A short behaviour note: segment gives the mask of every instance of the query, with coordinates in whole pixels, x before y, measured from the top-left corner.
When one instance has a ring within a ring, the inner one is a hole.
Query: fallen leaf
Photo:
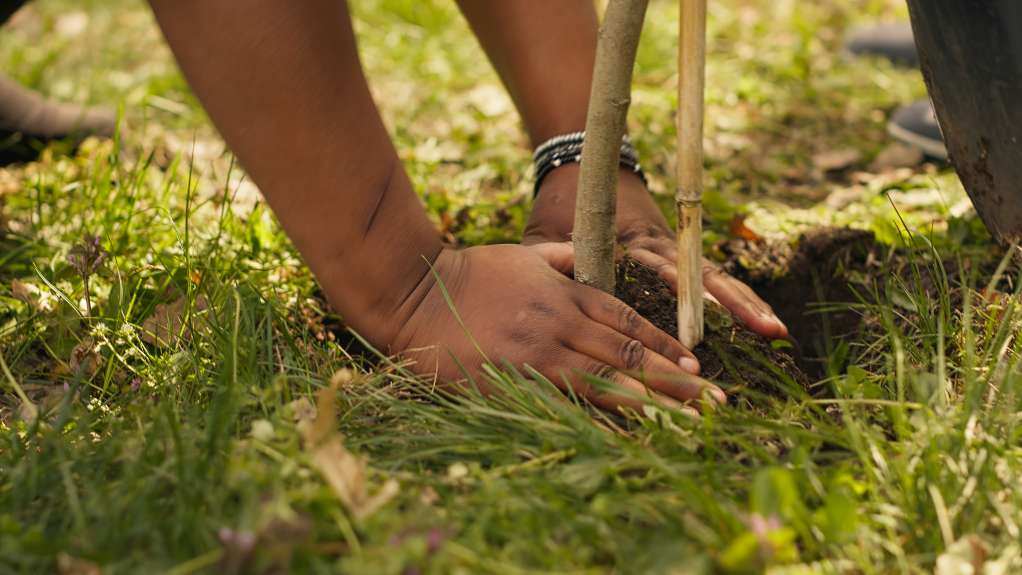
[[[180,298],[172,303],[157,305],[152,315],[143,322],[141,338],[144,342],[163,348],[171,347],[190,334],[184,325],[187,300],[184,298]],[[208,307],[206,299],[201,295],[196,297],[192,309],[192,313],[204,311]]]
[[[870,165],[869,170],[873,172],[883,172],[894,169],[899,168],[913,167],[919,165],[924,159],[924,153],[918,148],[897,142],[889,145],[880,152]]]
[[[287,404],[285,408],[287,414],[288,412],[295,422],[312,421],[316,418],[316,408],[307,397],[302,397]]]
[[[731,237],[738,238],[753,242],[762,241],[762,237],[746,225],[747,216],[743,214],[738,214],[733,217],[729,224],[729,233]]]
[[[984,571],[984,567],[989,551],[985,543],[978,536],[969,535],[959,539],[953,543],[938,557],[934,571],[935,575],[981,575]]]
[[[342,368],[335,372],[331,378],[331,387],[338,388],[351,384],[355,379],[355,372],[348,368]]]
[[[389,478],[374,494],[370,494],[366,479],[368,464],[367,458],[353,454],[344,447],[341,434],[336,431],[337,410],[336,403],[337,388],[343,383],[351,381],[352,375],[350,370],[342,370],[331,379],[331,384],[317,393],[316,419],[304,434],[306,447],[310,450],[312,463],[318,469],[342,504],[355,518],[361,520],[371,515],[399,493],[399,483]]]
[[[59,552],[56,559],[57,567],[57,573],[61,575],[101,575],[102,571],[96,563],[80,558],[74,557],[63,552]]]
[[[853,186],[846,188],[842,188],[835,190],[828,195],[825,201],[825,205],[832,210],[840,210],[855,202],[860,201],[869,193],[868,189],[863,186]]]
[[[855,149],[840,149],[838,150],[831,150],[813,155],[812,160],[814,167],[824,173],[844,170],[859,162],[862,158],[861,152]]]
[[[34,293],[33,287],[18,280],[17,278],[11,281],[11,293],[14,298],[35,307],[37,299]]]
[[[87,378],[91,378],[98,370],[100,361],[100,357],[95,348],[95,342],[90,338],[86,338],[73,348],[68,363],[72,373],[81,375]]]

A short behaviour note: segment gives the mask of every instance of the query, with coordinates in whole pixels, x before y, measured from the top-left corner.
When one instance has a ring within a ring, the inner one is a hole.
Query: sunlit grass
[[[501,395],[449,394],[409,375],[403,365],[339,343],[309,274],[188,93],[142,4],[126,1],[83,4],[46,0],[31,9],[0,46],[0,59],[13,76],[63,98],[123,105],[125,130],[119,143],[90,142],[72,158],[48,154],[37,164],[4,170],[0,269],[0,416],[0,572],[48,572],[101,565],[105,572],[410,572],[623,572],[930,573],[936,564],[985,562],[989,573],[1017,571],[1020,566],[1019,318],[1017,265],[1006,259],[1000,268],[973,216],[956,208],[963,194],[948,171],[922,167],[870,181],[814,176],[810,157],[829,146],[860,150],[862,171],[884,143],[883,111],[923,92],[913,73],[838,57],[843,25],[904,12],[897,2],[720,2],[712,12],[710,119],[711,239],[726,236],[732,214],[746,210],[756,231],[777,238],[822,222],[871,228],[909,265],[862,286],[857,311],[872,318],[870,337],[833,350],[830,373],[814,396],[753,396],[754,410],[724,406],[697,420],[651,408],[624,418],[600,414],[565,397],[533,373],[492,366],[488,381]],[[512,110],[452,4],[375,0],[354,5],[366,67],[406,164],[430,212],[455,240],[468,244],[517,238],[529,204],[528,151]],[[655,1],[640,57],[632,130],[658,193],[668,198],[672,185],[674,4]],[[108,255],[87,280],[66,256],[93,235]],[[57,20],[80,9],[89,19],[82,36],[61,37]],[[379,507],[337,489],[335,473],[348,473]],[[858,186],[860,193],[837,214],[820,201]],[[339,469],[325,467],[316,450],[334,439]],[[337,425],[316,432],[314,419],[335,406]],[[931,192],[949,198],[942,204],[922,202]]]

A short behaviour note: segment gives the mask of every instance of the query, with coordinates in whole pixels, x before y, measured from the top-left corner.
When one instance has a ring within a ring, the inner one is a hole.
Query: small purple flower
[[[85,297],[88,316],[92,317],[92,308],[89,285],[89,279],[95,272],[99,270],[108,255],[101,245],[99,237],[94,235],[86,235],[82,243],[75,246],[71,249],[67,257],[68,264],[78,272],[83,281],[83,289]]]
[[[71,249],[67,257],[68,262],[81,276],[88,276],[94,274],[102,265],[105,261],[108,254],[101,245],[99,237],[94,235],[86,235],[82,242]]]

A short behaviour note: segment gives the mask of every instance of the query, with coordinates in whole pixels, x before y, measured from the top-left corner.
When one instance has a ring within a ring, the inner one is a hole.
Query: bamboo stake
[[[679,73],[679,97],[677,165],[678,187],[676,193],[676,204],[678,216],[678,319],[679,341],[690,349],[702,341],[703,333],[702,238],[703,145],[706,27],[706,0],[680,0]]]
[[[582,155],[573,229],[573,242],[575,254],[575,280],[613,294],[615,283],[614,251],[616,236],[616,199],[621,145],[630,103],[631,81],[638,44],[648,0],[610,0],[600,30],[586,123],[586,135]]]

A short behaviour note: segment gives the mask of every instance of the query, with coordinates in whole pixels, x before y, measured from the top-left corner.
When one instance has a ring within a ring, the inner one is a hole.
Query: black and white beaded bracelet
[[[585,132],[574,132],[553,137],[546,141],[536,148],[533,155],[535,170],[534,198],[538,194],[543,181],[549,173],[561,166],[571,163],[580,163],[584,144]],[[620,150],[620,167],[633,171],[646,184],[647,180],[638,160],[638,154],[627,135],[624,135]]]

